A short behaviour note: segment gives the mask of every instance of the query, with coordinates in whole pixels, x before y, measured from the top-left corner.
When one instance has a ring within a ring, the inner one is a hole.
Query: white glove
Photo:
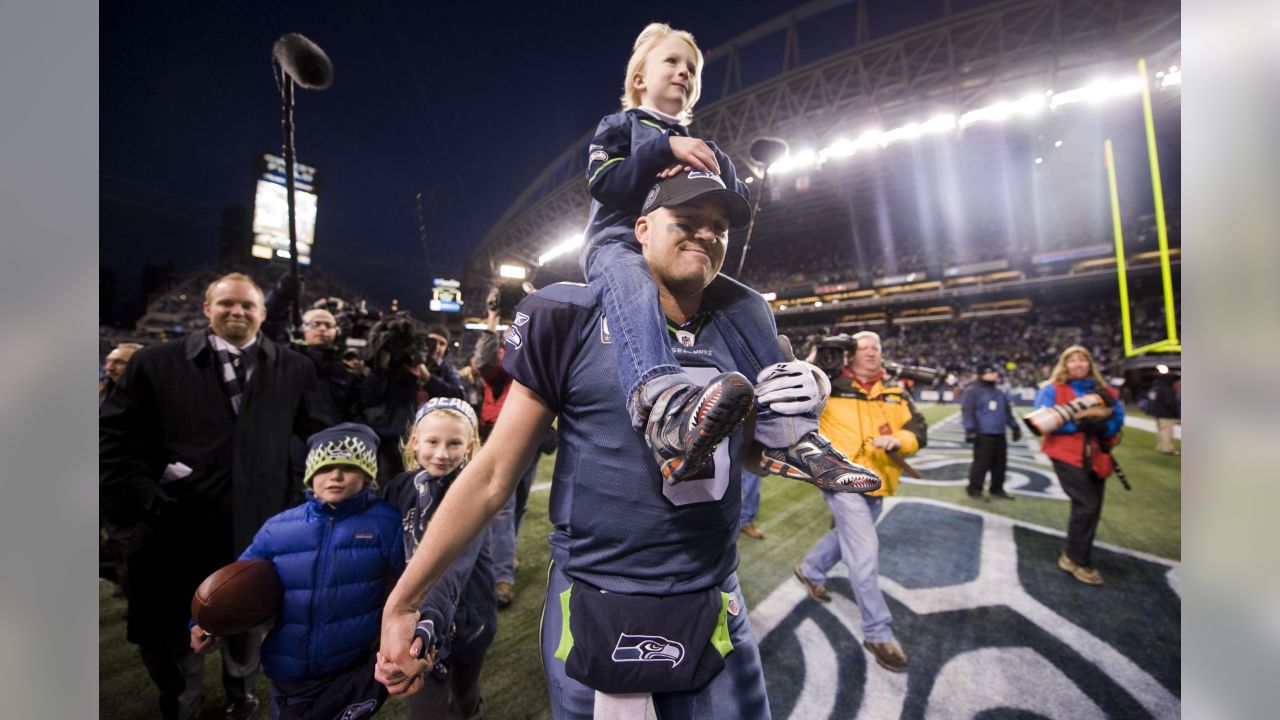
[[[810,415],[815,417],[821,414],[831,390],[829,381],[824,372],[808,362],[797,360],[767,366],[758,376],[755,391],[757,404],[781,415]]]

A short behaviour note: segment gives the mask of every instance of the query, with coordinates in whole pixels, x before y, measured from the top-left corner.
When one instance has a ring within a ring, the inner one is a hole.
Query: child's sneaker
[[[653,405],[646,424],[645,440],[654,453],[666,483],[674,485],[690,478],[712,455],[717,445],[731,434],[745,419],[751,409],[754,396],[753,386],[745,376],[735,371],[716,376],[703,388],[687,384],[676,385],[662,392]]]
[[[876,472],[852,462],[817,431],[808,434],[793,446],[780,449],[766,449],[763,453],[763,467],[769,472],[791,478],[806,481],[826,491],[853,493],[864,493],[876,491],[881,487],[881,478]]]

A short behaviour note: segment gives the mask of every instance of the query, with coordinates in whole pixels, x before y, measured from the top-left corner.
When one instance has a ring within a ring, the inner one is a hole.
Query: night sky
[[[172,3],[117,3],[102,9],[100,39],[100,265],[115,273],[117,319],[140,300],[142,265],[172,263],[180,276],[215,260],[224,207],[253,205],[255,160],[264,152],[281,152],[281,105],[271,62],[272,43],[285,32],[301,32],[325,49],[335,64],[335,83],[323,92],[298,90],[296,114],[298,161],[317,167],[322,179],[313,265],[343,278],[381,304],[395,297],[412,310],[425,309],[430,274],[455,274],[508,206],[551,161],[616,108],[631,43],[648,21],[664,21],[693,32],[705,52],[787,11],[800,2],[701,1],[696,3],[504,2],[439,3],[374,0],[370,2]],[[414,196],[422,192],[429,258],[418,233]]]

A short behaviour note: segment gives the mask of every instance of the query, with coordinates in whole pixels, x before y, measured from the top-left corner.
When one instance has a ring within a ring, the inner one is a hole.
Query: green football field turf
[[[549,718],[537,639],[548,554],[547,488],[533,492],[518,544],[517,598],[511,607],[499,613],[499,632],[488,654],[481,686],[488,703],[486,718]],[[1180,459],[1154,453],[1154,434],[1130,428],[1116,454],[1135,489],[1126,493],[1113,478],[1109,482],[1097,540],[1180,561]],[[738,574],[749,605],[760,601],[781,583],[791,581],[792,568],[829,526],[829,514],[817,491],[809,485],[776,477],[765,478],[757,526],[767,534],[763,541],[740,537],[741,563]],[[156,717],[155,691],[139,660],[135,647],[124,640],[124,601],[111,597],[111,585],[100,581],[100,674],[99,678],[100,718],[127,720]],[[899,488],[902,496],[930,498],[999,514],[1065,531],[1068,506],[1064,501],[1019,496],[1016,502],[982,503],[968,499],[962,486],[929,487],[906,483]],[[223,701],[216,655],[207,662],[203,718],[221,718]],[[924,407],[923,412],[932,424],[958,411],[957,406]],[[379,714],[379,718],[406,718],[406,706],[392,699]],[[544,456],[539,469],[537,485],[549,484],[555,458]],[[259,695],[265,699],[267,690],[263,679]]]

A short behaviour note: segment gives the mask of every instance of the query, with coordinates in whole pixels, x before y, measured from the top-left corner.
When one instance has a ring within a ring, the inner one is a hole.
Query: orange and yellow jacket
[[[894,496],[902,470],[884,451],[871,445],[878,435],[892,434],[900,443],[899,453],[904,456],[912,455],[927,445],[927,423],[916,408],[909,392],[896,381],[882,376],[867,390],[845,374],[832,381],[831,396],[820,419],[820,430],[832,443],[834,447],[847,455],[853,462],[873,469],[883,477],[882,488],[868,495]]]

